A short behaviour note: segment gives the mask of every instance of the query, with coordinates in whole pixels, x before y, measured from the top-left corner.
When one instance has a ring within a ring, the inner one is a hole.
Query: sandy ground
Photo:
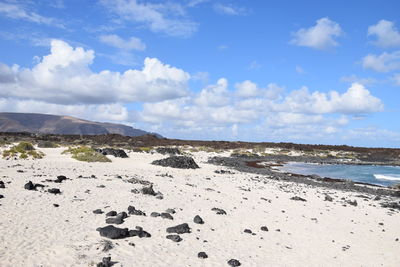
[[[381,207],[373,197],[363,198],[356,194],[310,187],[305,185],[271,180],[257,175],[237,172],[230,174],[215,174],[215,170],[227,169],[205,163],[210,155],[204,152],[193,153],[193,157],[201,168],[194,170],[185,170],[151,165],[151,161],[167,157],[159,154],[131,153],[127,159],[110,157],[113,163],[87,163],[74,160],[68,155],[62,155],[63,148],[41,149],[47,156],[42,160],[0,160],[0,180],[5,183],[5,189],[0,189],[0,194],[5,196],[0,201],[0,266],[95,266],[104,256],[111,256],[116,266],[228,266],[227,260],[238,259],[243,266],[400,266],[400,234],[400,214]],[[106,226],[104,214],[93,214],[92,210],[101,209],[106,212],[113,210],[119,212],[126,211],[129,205],[146,212],[147,216],[130,215],[119,227],[133,229],[138,225],[151,234],[150,238],[131,237],[112,241],[114,248],[107,252],[102,251],[101,241],[107,239],[100,236],[96,228]],[[161,191],[165,198],[161,200],[152,196],[131,193],[132,189],[141,189],[142,185],[125,182],[132,177],[152,182],[156,191]],[[183,241],[176,243],[166,238],[166,228],[187,222],[192,229],[192,233],[181,234]],[[175,209],[174,220],[149,217],[151,212],[163,212],[169,208]],[[43,190],[34,191],[24,190],[24,184],[30,181],[48,186]],[[44,181],[46,179],[55,179],[57,175],[64,175],[71,179],[59,184]],[[61,189],[62,195],[55,195],[44,191],[52,187]],[[202,225],[193,223],[194,215],[200,215],[206,223]],[[218,215],[212,211],[214,207],[224,209],[228,214]],[[208,254],[208,259],[201,259],[196,256],[201,250]],[[346,200],[357,200],[358,206],[347,205]],[[332,202],[324,201],[326,192],[334,198]],[[303,197],[307,202],[290,200],[295,196]],[[270,231],[261,231],[260,226],[267,226]],[[244,229],[250,229],[254,234],[245,233]],[[160,176],[167,173],[174,178]],[[92,174],[97,178],[89,178]]]

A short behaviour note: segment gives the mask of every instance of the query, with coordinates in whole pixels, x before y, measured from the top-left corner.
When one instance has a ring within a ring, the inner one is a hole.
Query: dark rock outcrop
[[[96,267],[111,267],[112,265],[111,261],[111,257],[103,257],[102,262],[97,263]]]
[[[52,189],[48,189],[48,192],[52,194],[61,194],[61,193],[60,189],[56,188],[50,188]]]
[[[142,216],[146,216],[146,213],[140,210],[135,209],[135,207],[133,206],[129,206],[128,209],[128,213],[134,215]]]
[[[99,149],[95,149],[95,151],[104,155],[111,155],[115,157],[126,158],[128,158],[128,156],[124,150],[123,149],[105,148],[102,149],[98,148]]]
[[[202,258],[203,259],[208,258],[208,255],[204,252],[199,252],[198,254],[198,258]]]
[[[152,163],[153,165],[157,165],[165,167],[169,167],[185,169],[195,169],[200,167],[196,164],[196,163],[193,158],[185,156],[172,156],[167,158],[153,161]]]
[[[227,263],[229,263],[227,264],[233,267],[240,266],[241,266],[241,264],[238,260],[234,259],[229,260]]]
[[[156,147],[156,152],[164,155],[168,154],[171,155],[180,155],[181,153],[179,149],[178,148],[164,147],[158,147],[157,149]]]
[[[131,237],[138,236],[140,238],[147,238],[151,237],[151,234],[145,231],[144,231],[142,227],[136,226],[136,229],[134,230],[130,230],[129,232],[129,236]]]

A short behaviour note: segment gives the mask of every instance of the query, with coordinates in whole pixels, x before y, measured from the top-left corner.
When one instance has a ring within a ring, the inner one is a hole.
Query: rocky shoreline
[[[367,183],[355,182],[349,180],[329,178],[330,177],[321,177],[317,175],[305,175],[276,171],[267,166],[256,165],[260,162],[274,162],[280,164],[291,161],[296,162],[328,164],[344,164],[332,159],[319,159],[314,157],[294,156],[293,157],[277,155],[278,156],[258,157],[247,157],[243,156],[239,157],[211,157],[208,162],[215,165],[229,167],[238,171],[262,175],[266,179],[280,180],[304,184],[324,188],[338,190],[371,194],[377,196],[388,196],[398,198],[400,198],[400,190],[395,190],[381,186]]]

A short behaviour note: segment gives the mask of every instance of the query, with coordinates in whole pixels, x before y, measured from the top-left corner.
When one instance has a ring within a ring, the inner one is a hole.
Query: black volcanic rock
[[[196,164],[196,163],[193,158],[185,156],[172,156],[167,158],[153,161],[152,163],[153,165],[157,165],[165,167],[169,167],[185,169],[195,169],[200,167]]]
[[[52,189],[48,189],[48,192],[52,194],[61,194],[61,193],[60,189],[56,188],[50,188]]]
[[[153,187],[152,183],[151,185],[147,187],[143,187],[141,190],[142,194],[155,196],[156,194],[156,193],[153,188]]]
[[[202,258],[203,259],[208,258],[208,255],[204,252],[199,252],[198,254],[198,258]]]
[[[106,213],[106,216],[116,216],[117,214],[117,212],[115,211],[108,211],[110,212]]]
[[[111,267],[112,265],[111,261],[111,257],[103,257],[102,262],[97,263],[96,267]]]
[[[166,238],[171,240],[175,242],[179,242],[183,240],[182,239],[179,235],[173,234],[171,235],[167,235]]]
[[[193,221],[195,222],[193,223],[200,224],[204,224],[204,222],[202,218],[198,215],[195,216]]]
[[[92,211],[94,212],[92,213],[96,214],[100,214],[104,213],[101,209],[97,209]]]
[[[225,210],[218,208],[212,208],[211,210],[216,212],[216,214],[221,215],[226,215],[227,214]]]
[[[128,209],[128,213],[131,214],[141,216],[146,216],[146,213],[140,210],[135,209],[135,207],[133,206],[129,206]]]
[[[125,151],[121,149],[108,148],[104,148],[102,149],[95,149],[95,151],[100,153],[104,155],[111,155],[115,157],[126,158],[128,158],[128,156]]]
[[[130,230],[129,232],[129,236],[131,237],[138,236],[140,238],[147,238],[151,237],[151,234],[145,231],[144,231],[142,227],[136,226],[136,230]]]
[[[156,147],[156,152],[164,155],[168,154],[171,155],[180,155],[181,153],[179,149],[178,148],[164,147],[158,147],[157,149]]]
[[[173,220],[173,216],[171,214],[164,212],[166,213],[161,213],[160,217],[161,215],[161,218],[172,220]]]
[[[189,225],[186,223],[185,223],[172,227],[170,227],[166,229],[167,233],[174,233],[178,234],[189,233],[191,232],[190,229]]]
[[[238,260],[234,259],[232,259],[227,262],[228,264],[229,265],[233,267],[241,266],[241,264]]]
[[[306,199],[296,196],[295,196],[290,199],[296,201],[301,201],[306,202]]]
[[[33,183],[31,182],[33,181],[30,181],[24,185],[24,188],[27,190],[36,190],[36,189]]]
[[[124,238],[129,236],[129,232],[128,228],[118,228],[111,225],[109,225],[109,226],[97,228],[96,230],[99,231],[100,235],[111,239],[119,239]]]
[[[5,185],[3,181],[0,181],[0,188],[5,188]]]
[[[69,179],[67,177],[63,175],[60,175],[56,177],[58,178],[53,181],[56,183],[61,183],[63,181]]]

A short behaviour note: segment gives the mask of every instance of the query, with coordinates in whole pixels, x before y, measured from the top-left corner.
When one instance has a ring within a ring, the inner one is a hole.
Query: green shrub
[[[50,141],[39,141],[38,143],[38,147],[41,148],[55,148],[59,147],[59,145]]]
[[[85,146],[81,146],[79,147],[69,148],[69,149],[62,152],[62,154],[72,154],[72,158],[73,158],[80,161],[91,162],[111,162],[111,160],[104,155],[98,152],[97,152],[92,148]]]
[[[35,159],[39,159],[43,158],[44,154],[43,152],[35,150],[34,146],[31,143],[27,142],[20,142],[19,144],[14,146],[7,150],[3,151],[3,158],[11,157],[15,157],[19,155],[19,158],[23,159],[27,159],[30,156]]]

